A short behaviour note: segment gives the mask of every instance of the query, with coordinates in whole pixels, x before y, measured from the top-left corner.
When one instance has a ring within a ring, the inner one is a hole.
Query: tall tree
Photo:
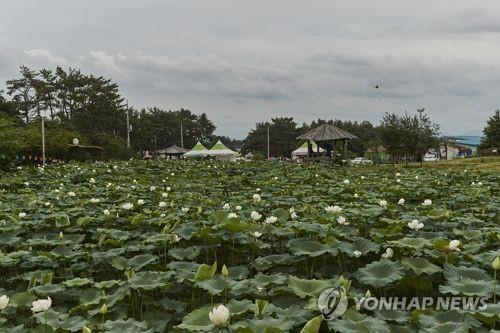
[[[496,109],[494,113],[488,120],[486,125],[483,130],[484,135],[482,139],[478,148],[479,150],[483,150],[489,148],[500,148],[500,110]]]

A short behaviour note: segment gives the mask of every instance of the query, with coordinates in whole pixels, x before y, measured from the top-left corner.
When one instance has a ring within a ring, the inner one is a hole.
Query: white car
[[[370,165],[374,163],[369,159],[362,157],[356,157],[358,158],[351,159],[349,162],[354,165]]]

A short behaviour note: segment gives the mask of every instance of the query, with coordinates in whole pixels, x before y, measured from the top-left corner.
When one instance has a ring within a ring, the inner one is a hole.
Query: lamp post
[[[45,155],[45,134],[44,121],[44,117],[45,116],[41,115],[41,126],[42,144],[42,167],[45,167],[46,160]]]

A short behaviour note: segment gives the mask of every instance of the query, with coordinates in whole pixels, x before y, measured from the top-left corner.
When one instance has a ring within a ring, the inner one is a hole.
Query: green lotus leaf
[[[231,332],[240,333],[282,333],[287,332],[293,327],[292,323],[288,322],[284,319],[265,318],[263,319],[249,319],[237,322],[230,327]]]
[[[430,210],[429,210],[426,215],[430,218],[435,220],[439,220],[447,218],[450,218],[452,215],[451,211],[444,209],[434,208]]]
[[[134,289],[153,290],[157,288],[164,288],[169,286],[168,277],[163,273],[158,272],[154,271],[144,271],[135,273],[133,277],[128,281],[129,286]]]
[[[100,290],[92,287],[82,291],[79,295],[79,303],[84,306],[95,305],[100,304],[102,294]]]
[[[168,252],[169,255],[174,258],[180,260],[187,259],[192,260],[197,257],[200,253],[200,251],[199,247],[193,246],[194,247],[182,248],[178,248],[170,249]]]
[[[391,244],[396,247],[406,248],[410,248],[418,250],[424,249],[422,248],[426,247],[431,246],[431,244],[429,240],[422,238],[411,238],[405,237],[405,238],[395,241],[388,242]]]
[[[21,306],[26,307],[30,307],[32,303],[32,302],[36,300],[36,297],[32,294],[28,292],[19,292],[21,293],[17,293],[10,296],[10,300],[9,304],[14,307],[19,307]]]
[[[471,315],[467,313],[460,313],[454,310],[422,314],[418,318],[418,320],[425,332],[465,332],[475,331],[473,329],[481,326],[480,322]]]
[[[194,310],[185,316],[184,317],[181,324],[176,327],[189,331],[210,331],[215,327],[212,323],[209,318],[209,312],[212,310],[213,306],[205,306]]]
[[[354,251],[359,251],[363,254],[366,254],[370,252],[376,253],[379,252],[380,246],[376,243],[364,238],[356,238],[352,243],[342,242],[339,243],[339,249],[350,256],[353,256]]]
[[[135,270],[139,270],[144,267],[157,260],[157,256],[149,254],[142,254],[129,259],[122,257],[117,257],[112,260],[111,265],[118,270],[122,271],[126,269],[130,269],[131,268]]]
[[[95,287],[99,289],[108,289],[114,287],[112,286],[123,284],[123,282],[119,280],[105,280],[107,281],[102,281],[94,284]]]
[[[314,280],[302,279],[292,276],[289,277],[288,286],[292,289],[295,294],[301,298],[311,297],[315,297],[319,296],[324,289],[330,288],[334,286],[334,280]]]
[[[463,278],[458,280],[448,280],[446,284],[439,286],[439,291],[444,294],[460,295],[471,296],[479,296],[488,297],[492,296],[493,286],[492,282],[483,281],[479,280],[475,280],[468,278]]]
[[[473,229],[474,230],[465,230],[453,229],[453,233],[458,236],[460,236],[468,240],[479,239],[480,239],[483,237],[483,233],[482,231]]]
[[[370,263],[363,268],[360,268],[356,274],[359,281],[365,284],[378,288],[382,287],[399,280],[404,277],[404,271],[403,267],[400,263],[391,261],[390,260],[382,259],[382,260]]]
[[[221,275],[217,275],[213,277],[213,278],[201,281],[196,283],[197,286],[205,290],[211,294],[212,295],[220,295],[225,289],[228,290],[234,285],[235,281],[229,278],[225,278]]]
[[[316,317],[315,317],[308,321],[301,330],[300,333],[318,333],[322,322],[323,320],[323,316],[321,315]]]
[[[293,262],[293,258],[291,255],[287,254],[278,254],[274,255],[270,255],[265,257],[260,257],[256,259],[255,260],[255,266],[257,270],[262,271],[274,266],[287,265],[288,265]]]
[[[198,269],[195,275],[195,276],[194,280],[198,282],[210,279],[214,276],[217,269],[217,262],[215,262],[210,266],[211,265],[202,264]]]
[[[229,310],[232,316],[234,315],[235,316],[240,315],[247,312],[255,312],[256,308],[256,305],[251,301],[246,299],[242,300],[239,300],[231,299],[226,306]]]
[[[118,320],[112,321],[108,320],[104,322],[104,328],[105,332],[114,333],[152,333],[153,329],[148,328],[147,323],[137,321],[132,318],[125,320]]]
[[[368,316],[358,321],[352,321],[348,319],[339,319],[328,321],[328,327],[332,330],[337,332],[348,333],[390,333],[390,327],[386,322],[381,319]]]
[[[414,273],[418,275],[425,274],[433,274],[439,272],[441,272],[441,268],[433,264],[426,259],[424,258],[402,258],[401,260],[401,264],[406,267],[412,269]]]
[[[306,255],[312,257],[316,257],[321,255],[327,253],[335,254],[335,250],[330,246],[316,241],[306,240],[298,240],[290,242],[289,246],[292,253],[297,256],[302,255]]]
[[[458,281],[463,278],[468,278],[473,280],[488,281],[492,282],[492,278],[483,270],[479,268],[473,267],[457,266],[453,266],[445,263],[444,269],[445,268],[443,273],[446,280],[451,281]]]
[[[82,329],[82,326],[88,324],[88,320],[80,316],[59,315],[59,324],[62,329],[72,332],[78,331]]]
[[[32,289],[37,295],[44,296],[48,296],[53,295],[64,292],[66,290],[65,286],[57,284],[45,284],[47,285],[38,286]]]
[[[63,281],[63,283],[66,287],[71,288],[76,287],[80,287],[88,284],[92,284],[93,282],[93,280],[86,278],[74,278],[74,279]]]

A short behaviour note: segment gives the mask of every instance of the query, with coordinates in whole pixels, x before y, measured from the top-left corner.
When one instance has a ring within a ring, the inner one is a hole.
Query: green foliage
[[[487,124],[483,130],[484,135],[478,148],[478,150],[482,151],[486,154],[489,153],[488,148],[496,148],[496,149],[500,148],[500,110],[496,110],[493,115],[488,119]]]

